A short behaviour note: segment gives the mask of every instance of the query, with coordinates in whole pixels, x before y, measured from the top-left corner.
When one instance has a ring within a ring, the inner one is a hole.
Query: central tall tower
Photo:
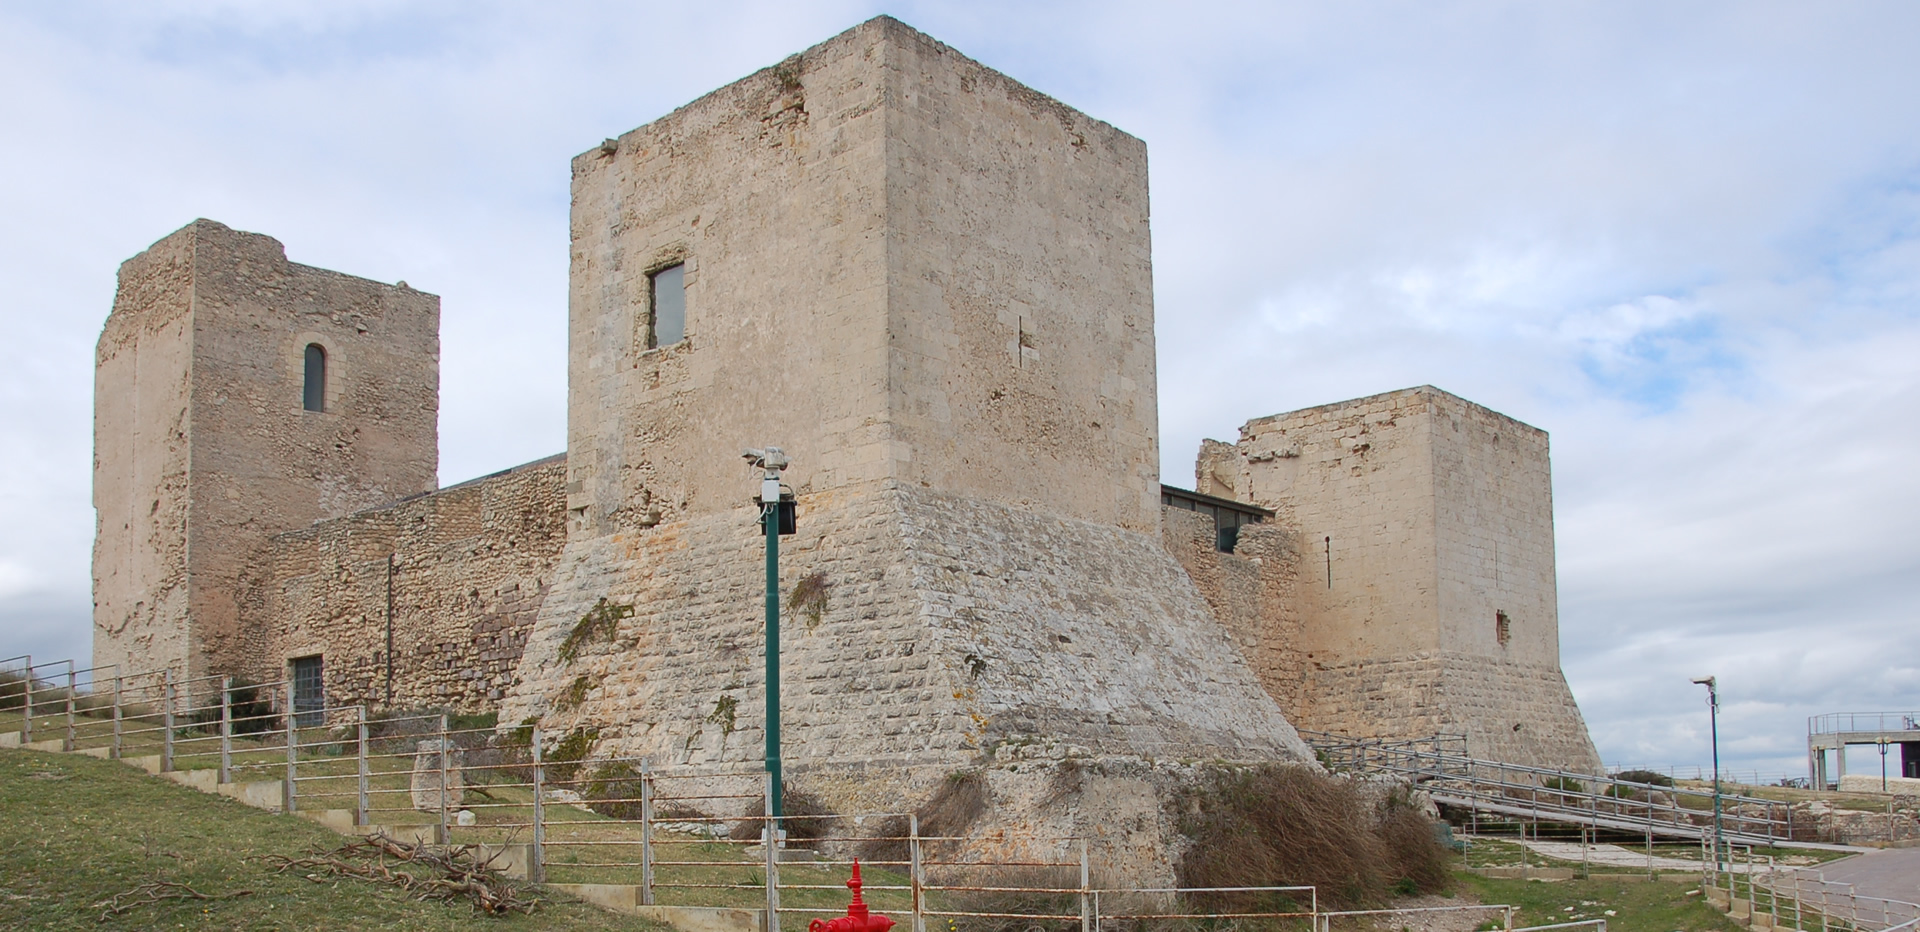
[[[820,492],[886,480],[1152,533],[1158,529],[1157,418],[1145,144],[1022,86],[884,16],[577,157],[573,166],[570,416],[574,516],[600,532],[738,507],[745,487],[737,453],[743,444],[786,443],[802,491]]]
[[[573,166],[568,542],[503,719],[539,716],[551,733],[590,732],[610,751],[651,755],[659,766],[757,762],[761,744],[761,572],[754,475],[739,457],[745,446],[781,445],[791,456],[802,530],[782,548],[791,623],[785,625],[785,743],[792,774],[874,760],[938,775],[1004,742],[1062,741],[1099,753],[1299,759],[1307,752],[1159,538],[1158,438],[1145,146],[1137,139],[1035,92],[883,16],[576,157]]]

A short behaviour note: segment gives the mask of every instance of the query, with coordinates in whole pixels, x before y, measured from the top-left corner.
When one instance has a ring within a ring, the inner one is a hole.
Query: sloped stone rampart
[[[1002,743],[1048,738],[1099,753],[1310,761],[1310,754],[1235,649],[1178,563],[1153,539],[1114,527],[1020,511],[1007,506],[881,484],[859,492],[802,496],[800,534],[783,542],[782,593],[818,573],[828,595],[817,619],[789,610],[783,618],[783,746],[794,771],[860,762],[951,769]],[[711,520],[675,522],[646,533],[571,542],[528,646],[520,686],[507,701],[502,720],[539,716],[552,735],[593,728],[601,744],[595,755],[647,755],[664,767],[751,765],[762,755],[762,542],[750,507]],[[601,598],[634,608],[610,640],[589,645],[568,664],[559,649]]]
[[[1603,769],[1562,674],[1555,668],[1499,661],[1474,655],[1440,652],[1393,660],[1367,660],[1341,665],[1313,665],[1307,674],[1305,693],[1311,699],[1301,712],[1305,727],[1363,737],[1414,739],[1443,733],[1468,735],[1468,751],[1473,757],[1522,765],[1599,772]]]

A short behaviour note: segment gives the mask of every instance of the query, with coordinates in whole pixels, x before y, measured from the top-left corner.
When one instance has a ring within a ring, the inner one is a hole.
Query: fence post
[[[356,753],[357,759],[357,801],[354,825],[364,827],[370,824],[370,788],[369,784],[370,770],[368,753],[369,749],[369,730],[366,706],[361,704],[358,708],[357,739]]]
[[[1514,907],[1508,905],[1504,911],[1504,928],[1507,932],[1511,932],[1514,927],[1513,921],[1514,913]]]
[[[762,838],[765,857],[766,916],[764,932],[779,932],[778,851],[778,831],[773,818],[772,802],[774,789],[772,773],[766,773],[763,783],[764,817]]]
[[[1090,868],[1089,843],[1085,838],[1080,840],[1080,890],[1079,895],[1082,932],[1092,932],[1092,921],[1090,891]]]
[[[653,779],[649,759],[642,759],[640,771],[641,875],[640,904],[646,906],[654,906],[654,854],[652,840],[653,818]]]
[[[230,783],[232,779],[231,766],[232,709],[231,702],[232,676],[223,676],[221,692],[221,731],[220,760],[218,776],[218,783],[224,784]]]
[[[924,898],[921,844],[917,813],[909,813],[909,859],[911,898],[913,917],[912,932],[925,932]]]
[[[297,812],[297,762],[298,748],[297,717],[291,699],[291,687],[289,686],[285,731],[286,735],[286,770],[283,795],[285,812],[291,814]]]
[[[114,682],[113,701],[113,730],[110,754],[111,759],[117,760],[121,758],[122,742],[122,679],[121,675],[116,675]]]
[[[442,845],[450,845],[449,820],[449,757],[448,744],[449,716],[443,713],[439,720],[439,807],[439,819],[436,829],[436,843]]]
[[[532,790],[533,794],[532,839],[528,878],[530,882],[541,883],[545,881],[544,868],[545,829],[544,822],[544,769],[542,759],[542,740],[539,726],[534,726],[530,733],[530,748],[532,764]]]
[[[76,672],[71,659],[68,663],[69,668],[68,677],[68,691],[65,706],[65,734],[63,742],[63,751],[70,752],[75,750],[76,737],[75,722],[75,700],[77,685]]]
[[[173,753],[174,731],[173,711],[175,688],[171,671],[164,671],[163,705],[162,718],[163,732],[161,772],[170,772],[173,768]]]
[[[24,699],[21,741],[23,747],[32,741],[34,669],[29,655],[25,668],[24,685]]]

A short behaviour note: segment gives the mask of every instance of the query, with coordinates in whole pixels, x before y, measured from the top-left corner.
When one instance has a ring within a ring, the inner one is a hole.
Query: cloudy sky
[[[1727,759],[1767,773],[1803,773],[1805,716],[1836,710],[1920,709],[1920,57],[1920,7],[1909,3],[1437,3],[1245,4],[772,2],[768,3],[172,2],[0,3],[0,594],[0,653],[87,654],[91,355],[121,261],[197,216],[280,238],[295,261],[411,285],[443,295],[442,481],[455,482],[563,449],[568,158],[879,12],[891,13],[997,69],[1147,140],[1151,155],[1165,475],[1185,485],[1201,437],[1231,438],[1245,419],[1425,382],[1545,428],[1553,436],[1564,666],[1608,762],[1691,765],[1707,760],[1705,701],[1690,676],[1719,676]]]

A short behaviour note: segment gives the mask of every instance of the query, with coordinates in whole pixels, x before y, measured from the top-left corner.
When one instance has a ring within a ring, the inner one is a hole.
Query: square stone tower
[[[198,219],[122,265],[114,307],[104,326],[96,353],[94,500],[97,516],[94,558],[94,663],[135,671],[169,668],[178,676],[195,677],[238,670],[245,646],[235,610],[239,573],[269,536],[436,487],[439,298],[418,291],[291,263],[278,240]]]
[[[737,508],[752,486],[738,456],[743,445],[782,444],[794,459],[793,485],[811,494],[887,480],[1150,533],[1158,531],[1157,414],[1145,144],[1025,87],[884,16],[575,158],[573,172],[569,442],[573,513],[598,533]],[[663,270],[684,299],[678,340],[662,340],[652,317]]]
[[[1236,445],[1206,443],[1195,475],[1198,491],[1269,507],[1294,536],[1293,640],[1304,679],[1275,689],[1278,695],[1296,695],[1288,714],[1302,727],[1372,737],[1411,738],[1464,732],[1476,757],[1593,771],[1601,765],[1560,670],[1551,483],[1546,432],[1431,387],[1421,387],[1250,420]]]
[[[1301,760],[1309,755],[1180,566],[1161,545],[1146,150],[1138,139],[1054,101],[887,17],[879,17],[576,157],[573,165],[568,540],[501,719],[539,718],[549,734],[591,735],[599,753],[647,754],[659,768],[757,764],[763,743],[762,562],[754,472],[740,458],[743,447],[782,446],[790,455],[801,530],[783,544],[783,744],[795,778],[882,763],[869,792],[917,779],[922,789],[997,746],[1071,745],[1093,753]]]

